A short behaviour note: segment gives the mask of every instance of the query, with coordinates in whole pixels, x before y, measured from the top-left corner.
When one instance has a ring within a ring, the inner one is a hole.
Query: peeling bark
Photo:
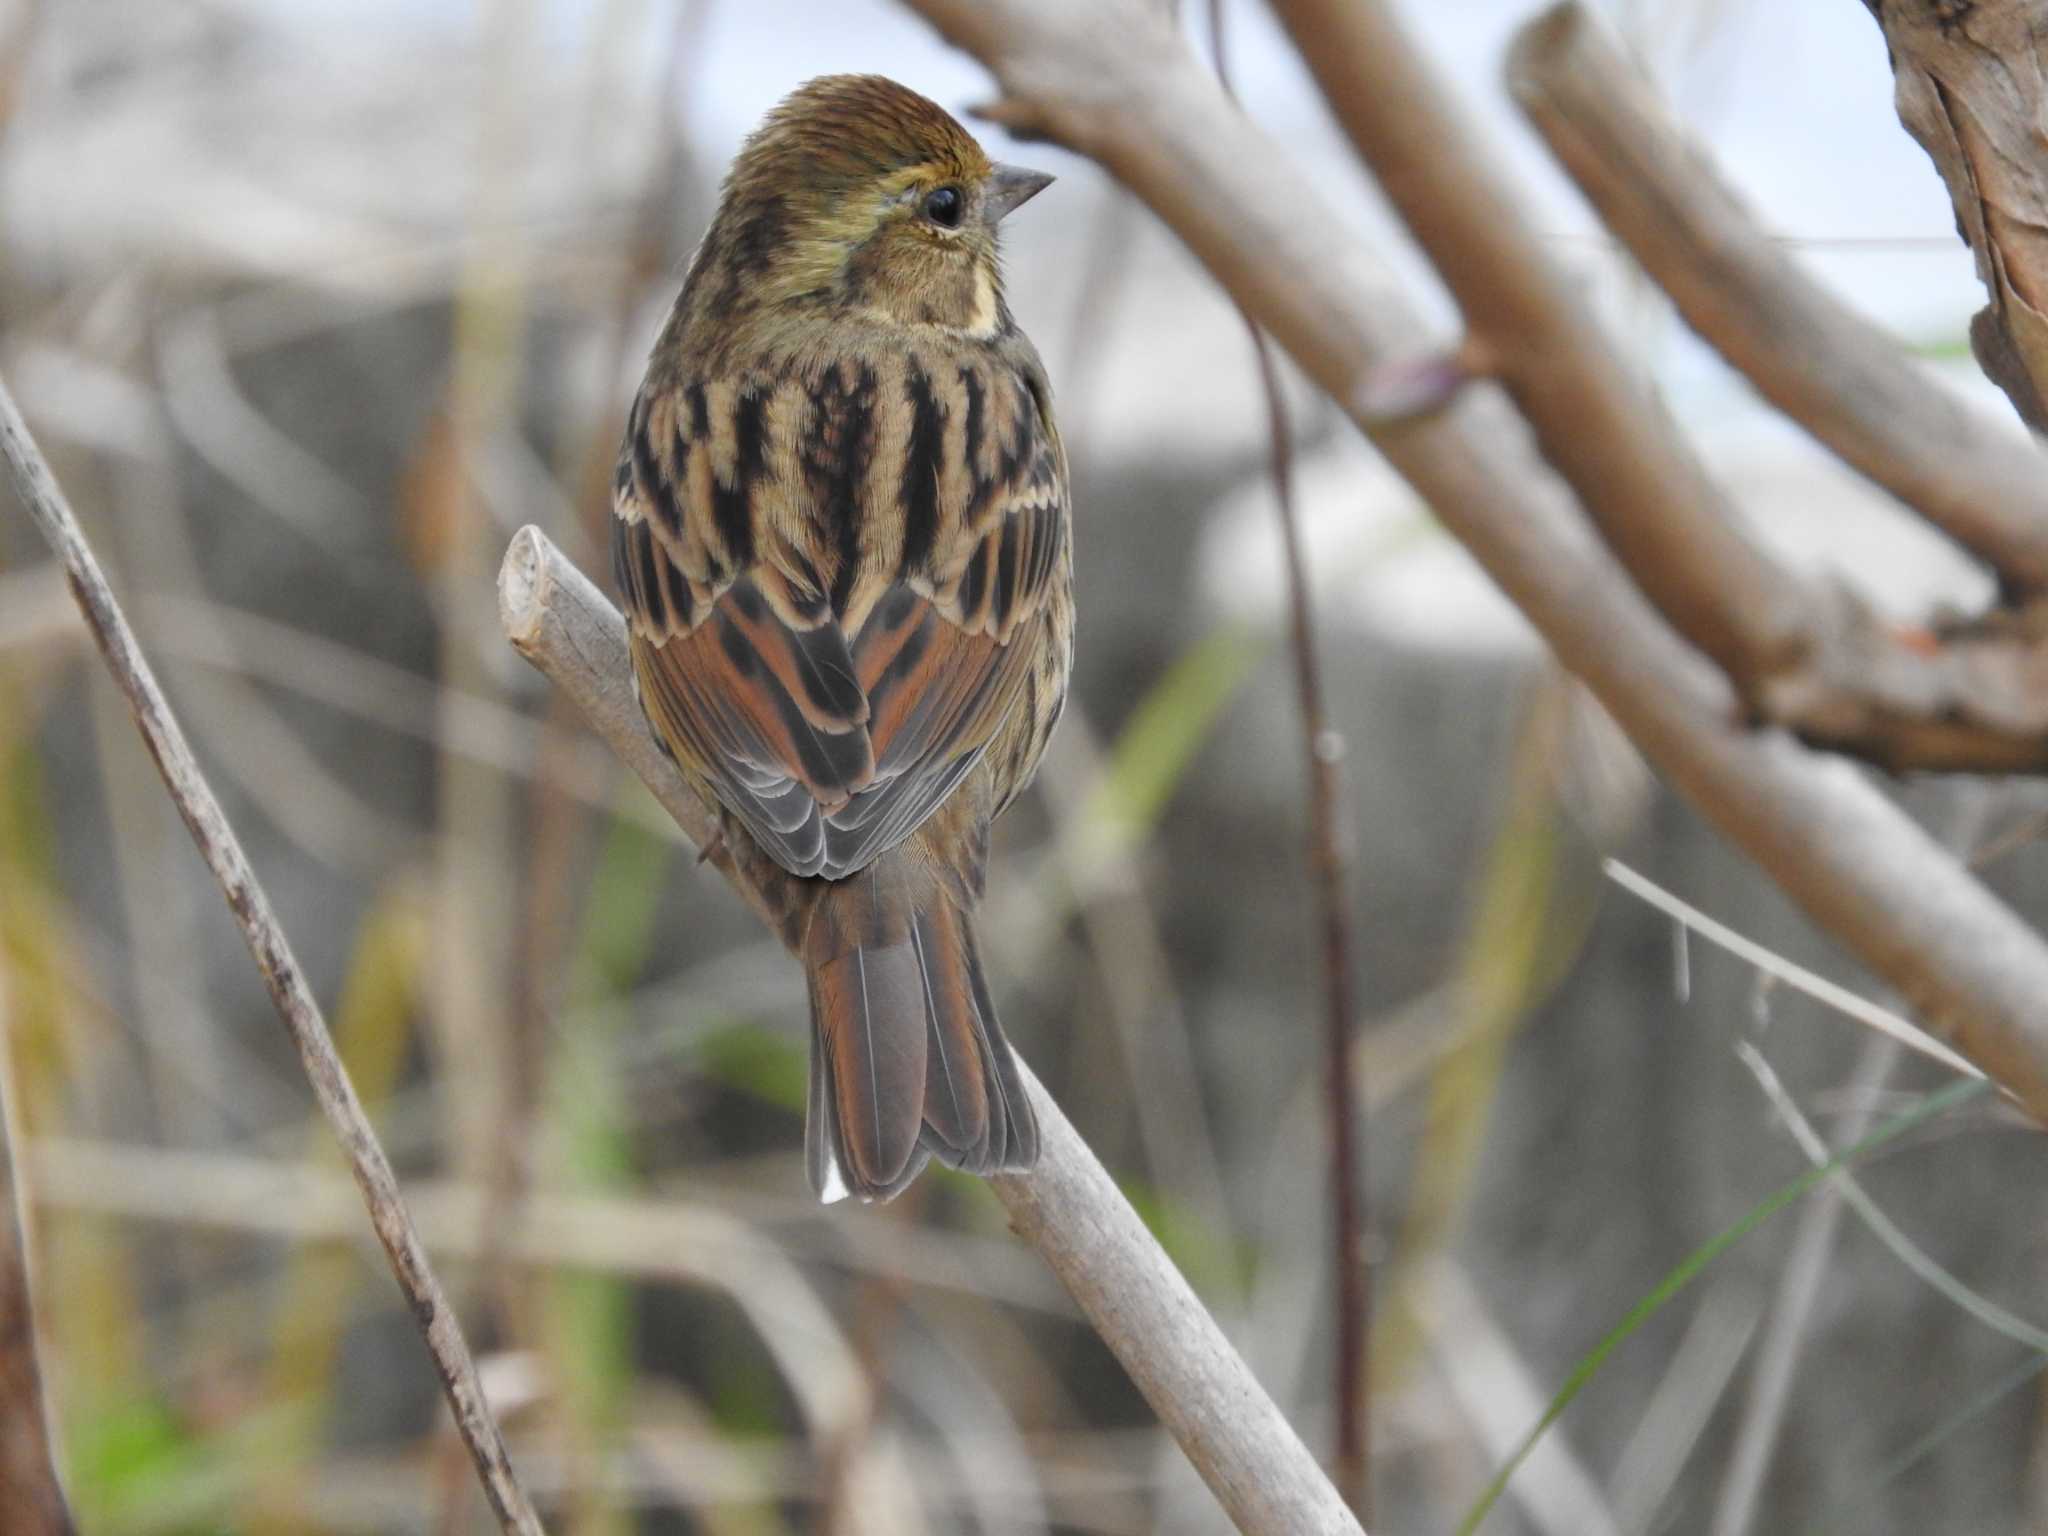
[[[1898,117],[1933,160],[1949,190],[1959,233],[1971,247],[1990,302],[1971,324],[1972,346],[1980,365],[2036,432],[2048,431],[2048,183],[2048,4],[2041,0],[1866,0],[1883,29],[1894,68]]]

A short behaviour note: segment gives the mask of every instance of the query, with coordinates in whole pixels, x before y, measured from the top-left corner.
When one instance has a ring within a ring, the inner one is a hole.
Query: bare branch
[[[73,594],[195,843],[219,882],[295,1046],[314,1093],[349,1162],[397,1282],[408,1298],[440,1377],[458,1429],[469,1448],[502,1530],[521,1536],[542,1536],[542,1528],[511,1467],[502,1437],[485,1401],[462,1330],[428,1262],[395,1181],[284,932],[218,803],[61,491],[23,421],[10,393],[0,381],[0,444],[16,491],[49,545],[63,563]]]
[[[1351,1508],[1369,1516],[1370,1433],[1369,1352],[1372,1306],[1363,1234],[1369,1222],[1365,1160],[1366,1129],[1356,1082],[1354,1035],[1356,1017],[1348,847],[1344,827],[1344,736],[1329,722],[1317,649],[1310,583],[1293,489],[1291,433],[1270,342],[1245,314],[1268,406],[1271,438],[1270,460],[1289,596],[1290,636],[1302,729],[1309,809],[1308,851],[1324,991],[1324,1070],[1330,1165],[1332,1290],[1335,1315],[1336,1480]]]
[[[1575,5],[1561,6],[1526,31],[1511,60],[1510,83],[1588,195],[1705,336],[1826,442],[1995,566],[2011,595],[2039,592],[2048,580],[2048,464],[2023,438],[1997,430],[1909,367],[1892,344],[1808,281],[1748,220]],[[1285,0],[1279,7],[1365,155],[1446,275],[1503,382],[1639,584],[1680,631],[1729,667],[1728,640],[1701,628],[1703,613],[1747,614],[1756,601],[1768,633],[1793,582],[1724,523],[1728,511],[1665,417],[1637,389],[1555,275],[1504,190],[1495,183],[1381,5]],[[2048,665],[2019,625],[1957,634],[1949,645],[1917,647],[1839,589],[1810,592],[1791,642],[1766,667],[1738,659],[1729,674],[1754,710],[1811,741],[1891,768],[2009,772],[2048,767],[2048,689],[2033,687]]]
[[[2037,433],[2048,427],[2048,234],[2039,211],[2048,203],[2048,162],[2041,153],[2041,124],[2048,113],[2048,4],[2032,0],[1865,0],[1883,30],[1896,81],[1895,100],[1902,123],[1926,150],[1950,191],[1959,230],[1972,248],[1990,303],[1971,324],[1972,343],[1980,364]]]
[[[1330,1165],[1332,1296],[1335,1316],[1333,1382],[1336,1411],[1335,1482],[1349,1506],[1363,1518],[1370,1518],[1371,1422],[1369,1350],[1372,1316],[1371,1278],[1366,1264],[1363,1233],[1369,1229],[1367,1130],[1355,1079],[1355,969],[1352,957],[1349,846],[1343,830],[1345,741],[1329,720],[1317,647],[1313,600],[1294,492],[1292,432],[1271,343],[1241,304],[1237,309],[1252,344],[1268,413],[1269,461],[1288,592],[1289,632],[1307,777],[1309,866],[1318,923],[1324,990],[1325,1093]],[[1233,102],[1223,4],[1213,0],[1208,14],[1217,79]]]
[[[4,969],[0,969],[0,1528],[14,1536],[74,1536],[75,1529],[57,1472],[40,1370],[27,1239],[28,1211],[12,1139],[17,1107],[12,1098]]]
[[[1690,931],[1746,961],[1763,975],[1817,1000],[1825,1006],[1964,1075],[1982,1077],[1975,1065],[1891,1010],[1885,1008],[1746,937],[1703,912],[1613,857],[1603,861],[1607,876]]]
[[[1032,1173],[990,1179],[1019,1234],[1034,1245],[1074,1297],[1241,1531],[1253,1536],[1363,1536],[1358,1525],[1297,1436],[1054,1101],[1020,1059],[1041,1132],[1041,1161]],[[624,622],[606,599],[536,527],[516,535],[500,573],[500,611],[511,643],[584,711],[594,729],[645,782],[693,841],[703,844],[717,833],[717,816],[687,783],[650,734],[633,691]],[[710,857],[754,909],[769,921],[757,882],[786,875],[735,866],[731,842],[720,839]]]
[[[1497,376],[1535,431],[1542,453],[1564,476],[1629,571],[1679,631],[1720,663],[1744,694],[1805,650],[1813,607],[1800,582],[1748,538],[1721,493],[1669,418],[1625,365],[1540,243],[1495,168],[1499,158],[1477,143],[1429,66],[1381,0],[1274,0],[1273,6],[1360,154],[1434,263],[1463,310],[1468,328],[1493,357]]]
[[[1793,730],[1809,743],[1862,758],[1895,773],[1910,770],[2004,774],[2048,771],[2048,601],[2037,599],[2021,610],[1998,608],[1972,619],[1931,630],[1902,628],[1842,591],[1818,643],[1798,665],[1772,678],[1756,702],[1763,717]]]
[[[1096,158],[1139,194],[1312,377],[1360,424],[1675,786],[1782,885],[1795,900],[2042,1119],[2048,1121],[2048,946],[1895,806],[1846,765],[1821,761],[1779,732],[1743,730],[1730,686],[1672,632],[1589,528],[1490,387],[1472,386],[1438,416],[1388,429],[1358,410],[1358,389],[1380,363],[1427,350],[1427,330],[1362,249],[1331,237],[1340,224],[1281,149],[1229,105],[1164,21],[1135,0],[911,0],[949,38],[983,58],[1006,92],[1003,117]]]
[[[1855,468],[1935,524],[1998,571],[2009,593],[2026,596],[2048,590],[2048,460],[2019,432],[2000,427],[1913,366],[1895,342],[1820,285],[1759,227],[1699,148],[1688,141],[1645,81],[1578,0],[1566,0],[1522,28],[1509,54],[1508,84],[1519,105],[1608,227],[1674,302],[1689,324],[1769,400]]]

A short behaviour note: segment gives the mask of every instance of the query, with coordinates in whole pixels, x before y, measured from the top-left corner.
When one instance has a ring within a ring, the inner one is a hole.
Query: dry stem
[[[1346,839],[1343,832],[1344,738],[1329,722],[1317,649],[1313,602],[1293,488],[1291,428],[1271,344],[1247,311],[1237,306],[1253,347],[1269,417],[1269,466],[1281,536],[1288,593],[1289,637],[1303,740],[1309,814],[1308,857],[1317,922],[1324,995],[1325,1088],[1330,1170],[1332,1298],[1335,1321],[1333,1388],[1336,1412],[1335,1481],[1346,1502],[1365,1519],[1370,1513],[1370,1373],[1367,1367],[1372,1308],[1362,1233],[1366,1223],[1364,1149],[1366,1134],[1356,1089],[1354,1062],[1355,976],[1351,947],[1352,912]],[[1209,15],[1217,78],[1232,99],[1222,0],[1212,0]]]
[[[396,1279],[409,1300],[454,1415],[504,1532],[540,1536],[543,1530],[512,1469],[501,1434],[488,1409],[461,1328],[427,1260],[390,1168],[333,1044],[328,1028],[266,895],[201,770],[65,498],[4,384],[0,382],[0,443],[15,489],[44,537],[63,564],[75,598],[194,842],[220,884],[297,1051],[314,1093],[346,1155]]]

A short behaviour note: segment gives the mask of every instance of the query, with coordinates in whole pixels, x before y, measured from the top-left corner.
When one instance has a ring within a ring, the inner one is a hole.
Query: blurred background
[[[884,0],[0,0],[0,365],[78,508],[295,942],[442,1265],[550,1529],[573,1533],[1202,1533],[1225,1522],[1105,1350],[978,1182],[936,1170],[892,1208],[814,1207],[800,1166],[806,1006],[798,970],[501,638],[492,578],[511,532],[535,521],[601,579],[606,487],[627,401],[738,140],[785,91],[818,72],[883,71],[962,111],[990,94],[980,70]],[[1695,944],[1601,870],[1616,856],[1780,953],[1867,993],[1871,985],[1653,778],[1456,546],[1330,408],[1287,378],[1335,722],[1347,740],[1362,1092],[1369,1118],[1375,1532],[1447,1532],[1574,1364],[1691,1250],[1808,1166],[1735,1047],[1748,1042],[1831,1140],[1911,1103],[1944,1078],[1727,954]],[[1076,472],[1081,622],[1076,696],[1036,792],[1000,827],[984,936],[1006,1026],[1315,1449],[1332,1434],[1320,996],[1264,407],[1242,325],[1175,241],[1086,161],[987,132],[992,149],[1061,178],[1006,230],[1012,304],[1049,363]],[[87,1533],[483,1531],[489,1527],[427,1362],[254,971],[25,517],[0,498],[0,1036],[19,1111],[65,1472]],[[2048,1531],[2039,1354],[1914,1275],[1854,1212],[1810,1203],[1751,1235],[1611,1358],[1487,1523],[1499,1533]],[[1994,413],[1964,340],[1980,292],[1935,173],[1897,124],[1880,34],[1851,0],[1611,0],[1608,15],[1762,219],[1834,288]],[[1758,405],[1637,280],[1503,103],[1501,53],[1530,0],[1408,0],[1400,8],[1524,189],[1531,215],[1769,540],[1906,617],[1984,598],[1986,578]],[[1983,1104],[1894,1146],[1862,1179],[1899,1233],[1981,1296],[2048,1323],[2048,1153]],[[1261,5],[1231,0],[1226,31],[1245,108],[1315,174],[1344,223],[1454,327]],[[1904,785],[1912,807],[2031,915],[2048,892],[2023,786]]]

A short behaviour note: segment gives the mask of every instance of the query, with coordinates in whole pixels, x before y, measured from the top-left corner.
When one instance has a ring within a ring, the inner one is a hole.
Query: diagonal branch
[[[1041,1129],[1041,1159],[1033,1173],[989,1179],[1019,1235],[1032,1244],[1069,1290],[1238,1527],[1249,1536],[1364,1536],[1318,1465],[1050,1095],[1020,1059],[1019,1065]],[[718,839],[716,812],[689,786],[649,733],[633,689],[623,620],[603,596],[536,527],[516,535],[499,574],[500,613],[512,644],[585,714],[593,728],[644,781],[693,842],[713,848],[709,856],[758,914],[773,925],[759,882],[784,877],[775,867],[737,867],[728,840]]]
[[[1676,628],[1721,664],[1750,708],[1810,741],[1894,768],[2011,772],[2048,768],[2048,656],[2033,638],[2039,619],[1954,626],[1931,646],[1884,623],[1843,590],[1808,591],[1736,532],[1724,502],[1666,417],[1633,381],[1561,278],[1381,0],[1274,0],[1354,141],[1443,273],[1504,385],[1636,581]],[[1908,368],[1886,341],[1802,279],[1696,163],[1573,6],[1563,6],[1529,28],[1510,65],[1510,82],[1596,205],[1673,293],[1697,328],[1857,467],[1890,486],[1999,571],[2011,595],[2040,592],[2048,578],[2048,506],[2041,457],[2022,439],[1997,432]],[[2020,245],[2016,221],[2007,221],[2005,251]],[[2048,281],[2048,244],[2034,252]]]
[[[1890,491],[1996,570],[2007,600],[2022,604],[1931,632],[1902,631],[1843,591],[1820,622],[1806,655],[1770,678],[1754,701],[1761,714],[1815,743],[1899,770],[2014,772],[2048,769],[2048,614],[2032,611],[2048,600],[2048,458],[2020,434],[1999,428],[1910,365],[1896,344],[1812,281],[1760,228],[1661,108],[1647,84],[1575,0],[1525,26],[1510,53],[1508,81],[1522,108],[1604,220],[1700,334],[1778,406],[1871,480]]]
[[[511,1536],[542,1536],[542,1528],[513,1471],[504,1443],[483,1395],[469,1349],[406,1211],[392,1171],[363,1110],[283,929],[199,765],[59,486],[45,462],[4,383],[0,383],[0,445],[15,489],[42,535],[63,564],[72,592],[192,837],[220,885],[297,1051],[318,1102],[346,1155],[380,1241],[428,1346],[459,1432],[473,1457],[501,1528]]]
[[[1006,93],[991,115],[1096,158],[1151,206],[1258,321],[1360,425],[1676,787],[1829,931],[2043,1120],[2048,1122],[2048,946],[1882,794],[1843,763],[1822,761],[1779,732],[1742,729],[1731,687],[1653,609],[1538,458],[1496,390],[1477,384],[1437,415],[1390,428],[1359,401],[1381,364],[1429,351],[1425,326],[1362,249],[1333,235],[1342,225],[1281,149],[1227,103],[1160,15],[1133,0],[910,0],[951,40],[983,59]]]
[[[1509,52],[1508,83],[1517,102],[1606,225],[1673,301],[1692,328],[1778,407],[1862,474],[1900,499],[1990,565],[2015,597],[2048,592],[2048,459],[2019,432],[1999,426],[1913,366],[1893,340],[1816,282],[1761,228],[1697,146],[1689,142],[1642,76],[1578,0],[1566,0],[1523,27]]]
[[[1383,0],[1272,0],[1272,5],[1354,145],[1449,287],[1470,331],[1493,359],[1495,373],[1535,432],[1542,454],[1565,478],[1625,566],[1675,628],[1719,663],[1745,697],[1804,652],[1810,640],[1814,595],[1746,535],[1724,497],[1667,414],[1631,372],[1538,240],[1497,169],[1498,157],[1480,144]]]

